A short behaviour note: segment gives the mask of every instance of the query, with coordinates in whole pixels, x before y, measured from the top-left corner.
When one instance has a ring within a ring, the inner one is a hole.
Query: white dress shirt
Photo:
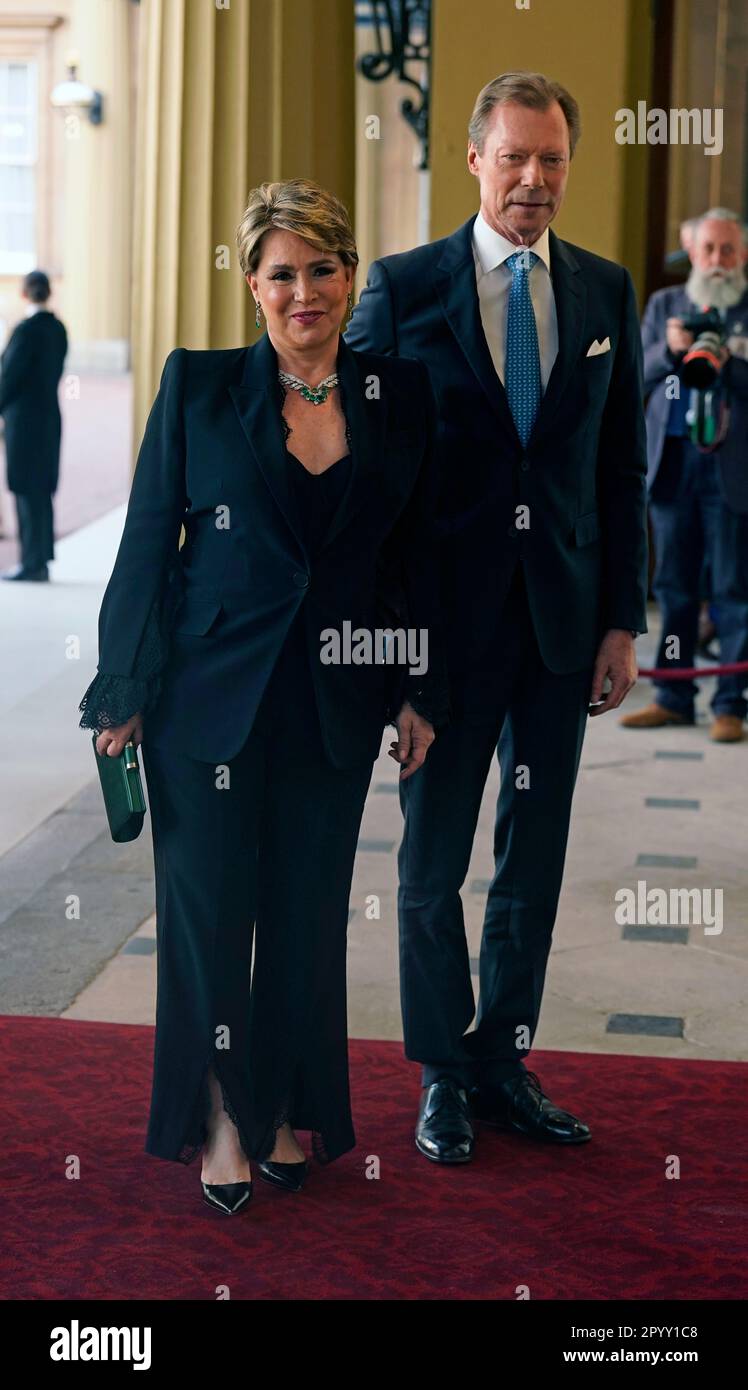
[[[509,256],[522,249],[491,228],[479,212],[474,222],[472,243],[476,269],[476,279],[482,325],[496,372],[503,385],[507,312],[512,273],[505,263]],[[550,272],[549,232],[547,228],[529,249],[539,257],[529,274],[529,288],[537,327],[542,387],[545,391],[558,351],[558,328],[556,308]]]

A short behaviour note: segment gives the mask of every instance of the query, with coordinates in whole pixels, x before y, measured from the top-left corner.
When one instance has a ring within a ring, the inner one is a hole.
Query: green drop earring
[[[260,329],[261,323],[261,305],[259,299],[256,300],[256,305],[255,326]]]

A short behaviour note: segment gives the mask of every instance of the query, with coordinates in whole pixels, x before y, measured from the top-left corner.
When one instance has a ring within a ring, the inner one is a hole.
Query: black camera
[[[694,335],[694,342],[682,358],[679,373],[682,385],[691,394],[686,419],[690,440],[701,452],[710,452],[719,447],[726,437],[730,417],[728,396],[721,375],[723,363],[719,352],[726,342],[726,334],[720,314],[714,307],[681,320],[683,328]]]
[[[684,330],[694,333],[694,342],[683,357],[680,373],[683,384],[690,389],[707,390],[714,385],[722,369],[719,351],[726,341],[726,336],[720,315],[715,307],[682,320]]]

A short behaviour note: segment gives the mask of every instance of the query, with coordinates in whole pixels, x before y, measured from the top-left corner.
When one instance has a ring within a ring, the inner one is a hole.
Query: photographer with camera
[[[715,207],[698,218],[689,250],[692,269],[685,285],[662,289],[651,295],[643,318],[644,388],[649,397],[646,410],[650,512],[655,549],[654,593],[661,610],[662,626],[656,668],[694,667],[701,599],[709,596],[714,607],[722,665],[748,661],[748,332],[747,229],[734,212]],[[646,728],[693,724],[697,686],[692,680],[655,680],[655,701],[620,721],[627,728]],[[748,672],[719,677],[713,699],[710,737],[717,742],[738,742],[744,737]],[[710,575],[711,594],[701,593],[704,568]]]

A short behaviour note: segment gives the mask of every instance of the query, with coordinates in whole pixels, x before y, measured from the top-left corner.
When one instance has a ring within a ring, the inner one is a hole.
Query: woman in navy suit
[[[399,738],[390,747],[403,779],[416,773],[447,710],[432,536],[434,405],[427,372],[420,363],[351,350],[339,334],[358,260],[348,215],[337,198],[304,179],[254,189],[237,232],[240,265],[268,330],[252,348],[169,353],[138,457],[122,539],[99,616],[99,671],[83,697],[81,726],[98,730],[97,751],[117,755],[130,737],[142,748],[152,821],[157,909],[158,987],[153,1086],[146,1152],[189,1163],[202,1147],[202,1187],[207,1202],[229,1213],[245,1208],[252,1191],[250,1159],[265,1180],[298,1191],[309,1167],[294,1130],[309,1130],[316,1159],[327,1163],[355,1146],[348,1087],[345,956],[349,896],[361,814],[385,722],[396,722]],[[395,626],[421,636],[418,661],[394,665],[377,645],[376,630]]]

